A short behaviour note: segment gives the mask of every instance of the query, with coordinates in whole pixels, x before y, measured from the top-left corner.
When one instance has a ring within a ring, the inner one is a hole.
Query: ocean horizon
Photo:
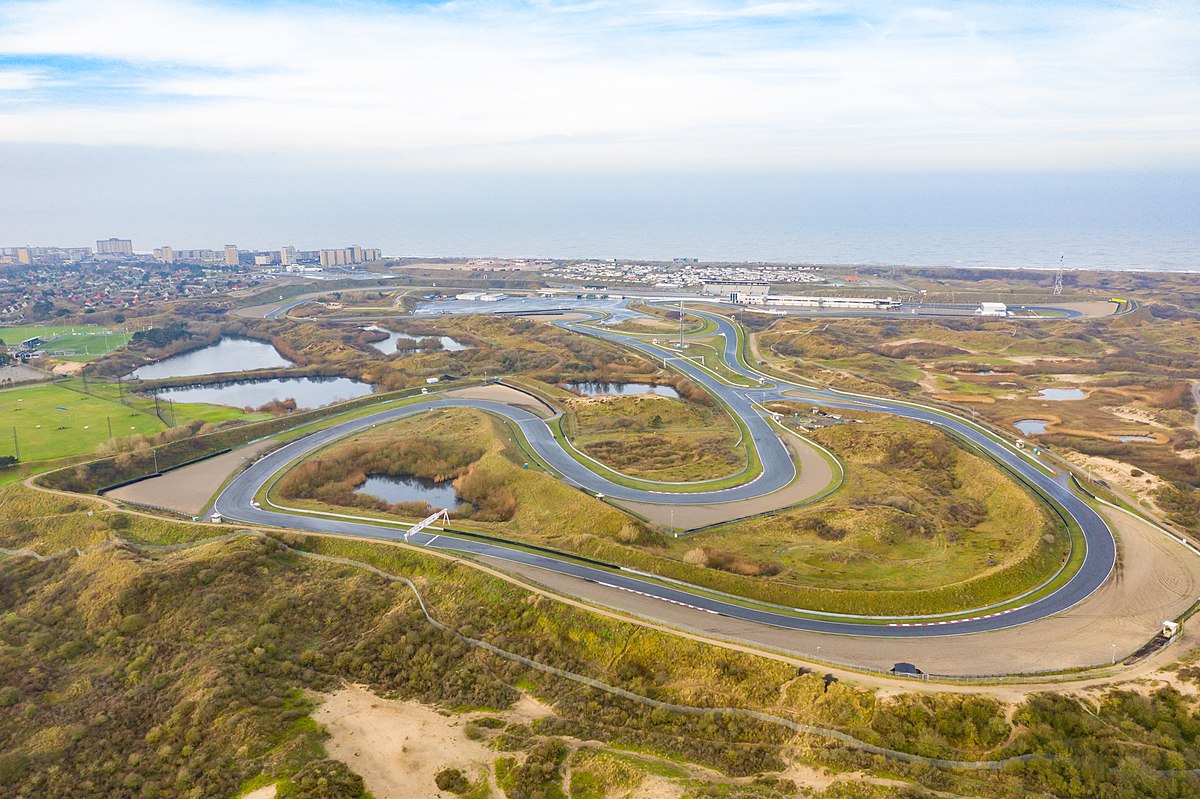
[[[0,244],[86,246],[108,236],[132,238],[139,253],[165,244],[179,249],[236,245],[244,249],[268,250],[291,244],[303,250],[359,244],[394,256],[660,260],[695,258],[705,261],[1046,269],[1084,269],[1200,272],[1200,171],[1076,173],[598,174],[328,173],[292,171],[286,164],[248,166],[217,159],[184,171],[161,155],[120,162],[121,172],[145,190],[114,197],[106,176],[113,173],[112,153],[82,153],[55,166],[77,180],[77,191],[58,192],[48,180],[23,193],[0,191]],[[227,190],[235,172],[256,177],[234,193]]]

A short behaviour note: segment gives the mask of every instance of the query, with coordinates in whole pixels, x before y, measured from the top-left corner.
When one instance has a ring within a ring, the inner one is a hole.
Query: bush
[[[323,759],[309,763],[298,772],[290,784],[286,784],[279,789],[277,796],[281,799],[357,799],[365,792],[365,786],[361,777],[354,773],[342,762],[331,759]]]
[[[438,772],[435,777],[435,783],[438,789],[442,791],[446,791],[457,794],[464,794],[470,787],[470,782],[460,770],[453,768],[447,768]]]

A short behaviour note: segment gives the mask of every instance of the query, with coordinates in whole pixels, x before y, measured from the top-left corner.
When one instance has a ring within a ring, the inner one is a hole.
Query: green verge
[[[720,398],[713,395],[714,400],[722,407],[738,427],[741,439],[745,443],[746,465],[742,470],[735,474],[709,480],[686,483],[657,482],[640,479],[623,474],[588,458],[577,451],[562,429],[560,417],[547,422],[556,440],[571,457],[594,473],[612,482],[625,487],[658,492],[687,494],[720,490],[748,483],[762,474],[761,460],[746,425]]]

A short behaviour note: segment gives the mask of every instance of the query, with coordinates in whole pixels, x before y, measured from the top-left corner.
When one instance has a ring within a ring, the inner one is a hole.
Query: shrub
[[[365,787],[362,779],[341,762],[333,759],[322,759],[307,764],[296,775],[290,785],[286,784],[279,789],[277,796],[281,799],[357,799],[363,794]]]
[[[464,794],[470,787],[470,782],[461,771],[455,768],[447,768],[438,772],[435,777],[435,784],[439,790],[446,791],[457,794]]]

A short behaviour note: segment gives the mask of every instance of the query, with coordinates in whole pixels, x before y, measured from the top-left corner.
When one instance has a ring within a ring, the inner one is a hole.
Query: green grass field
[[[86,395],[57,384],[41,384],[0,391],[0,412],[4,419],[4,429],[0,431],[0,454],[8,455],[15,454],[13,431],[15,427],[21,461],[45,460],[93,452],[101,444],[109,440],[109,422],[114,437],[136,434],[156,434],[166,427],[157,417],[104,398]]]
[[[59,325],[28,325],[24,326],[0,327],[0,340],[9,345],[13,345],[35,336],[42,338],[48,344],[41,349],[52,352],[72,352],[72,355],[63,356],[63,360],[76,361],[89,361],[113,351],[128,342],[132,334],[127,332],[120,332],[94,325],[65,326]]]
[[[0,455],[18,454],[23,462],[46,460],[94,452],[103,443],[109,440],[109,424],[114,438],[136,434],[151,435],[159,433],[167,427],[155,414],[153,399],[120,391],[116,383],[88,381],[86,394],[82,379],[73,378],[49,384],[44,383],[0,391],[0,412],[5,420],[0,435]],[[194,419],[212,422],[246,418],[252,420],[267,417],[261,414],[246,415],[241,409],[205,404],[179,404],[172,405],[175,424],[181,424]],[[16,428],[16,446],[12,439]],[[123,393],[126,403],[119,401]]]

